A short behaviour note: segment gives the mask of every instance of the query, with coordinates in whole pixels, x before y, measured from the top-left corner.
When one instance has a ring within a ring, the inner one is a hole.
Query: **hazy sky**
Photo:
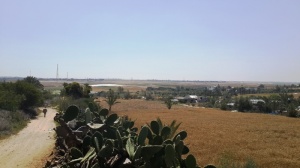
[[[0,0],[0,76],[17,76],[24,77],[30,75],[37,77],[56,77],[56,68],[59,63],[59,77],[67,77],[67,72],[70,78],[103,78],[185,80],[267,81],[300,82],[300,0],[167,0],[122,0],[118,1],[100,0],[50,0],[46,1],[36,0]]]

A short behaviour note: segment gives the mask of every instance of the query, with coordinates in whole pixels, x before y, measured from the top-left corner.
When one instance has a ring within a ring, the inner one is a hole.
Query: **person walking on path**
[[[43,109],[44,117],[46,117],[47,109],[45,108]]]

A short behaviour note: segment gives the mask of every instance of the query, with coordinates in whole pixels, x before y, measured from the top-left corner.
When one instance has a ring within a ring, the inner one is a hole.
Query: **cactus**
[[[79,108],[77,106],[73,105],[69,106],[63,116],[64,121],[66,122],[70,121],[74,119],[78,116],[79,112]]]
[[[139,145],[134,153],[133,161],[134,159],[134,161],[140,158],[141,157],[142,147],[140,146]]]
[[[83,157],[83,156],[82,152],[77,148],[73,147],[70,149],[70,152],[72,159],[77,159]]]
[[[107,116],[109,112],[108,109],[102,109],[99,113],[100,116],[106,117]]]
[[[158,136],[154,136],[152,143],[154,145],[161,145],[163,142],[163,138],[161,136],[157,135]]]
[[[96,150],[97,154],[99,152],[103,144],[103,137],[101,133],[97,131],[93,134],[93,135],[91,139],[92,141],[91,143]]]
[[[89,136],[85,136],[83,140],[82,146],[84,153],[88,150],[90,145],[91,145],[91,137]]]
[[[134,147],[134,143],[132,139],[130,138],[128,138],[126,144],[126,150],[130,158],[133,159],[135,154],[134,149],[135,145]]]
[[[156,121],[152,121],[150,124],[150,127],[152,131],[154,134],[159,135],[160,130],[159,125],[160,124]]]
[[[185,162],[186,168],[196,168],[197,165],[196,160],[194,156],[190,154],[190,155],[187,156],[185,160]]]
[[[105,158],[108,157],[112,154],[113,150],[113,148],[108,146],[106,146],[102,148],[98,154],[98,158],[99,157]]]
[[[162,128],[161,132],[161,136],[162,136],[164,140],[168,139],[169,136],[171,132],[171,128],[167,126],[166,126]]]
[[[177,145],[176,143],[175,149],[177,154],[177,158],[181,159],[182,152],[184,147],[183,141],[180,140],[178,143]]]
[[[56,159],[54,167],[113,167],[143,167],[147,168],[152,167],[175,167],[194,168],[198,167],[194,155],[188,155],[184,160],[182,155],[189,154],[189,148],[183,143],[187,136],[186,131],[181,131],[175,135],[175,133],[181,123],[176,125],[175,119],[170,125],[164,125],[159,118],[142,127],[140,132],[137,133],[138,129],[134,126],[134,122],[126,117],[120,117],[116,114],[112,114],[108,116],[108,109],[103,109],[100,111],[93,109],[92,104],[89,104],[90,108],[87,108],[79,117],[74,110],[79,112],[78,106],[70,106],[63,116],[56,116],[56,121],[61,124],[56,129],[58,138],[57,148],[64,152],[59,156],[65,156]],[[85,125],[74,131],[68,126],[65,121],[69,121],[76,118]],[[216,168],[211,165],[207,165],[206,168]]]
[[[148,133],[148,127],[147,126],[143,126],[138,137],[138,145],[144,146],[145,145],[145,141],[147,137]]]
[[[112,126],[117,119],[118,119],[118,115],[116,114],[111,114],[110,117],[109,115],[105,121],[105,124],[109,126]]]
[[[87,126],[92,129],[95,130],[101,129],[104,125],[104,124],[90,123],[88,123]]]
[[[163,146],[161,145],[147,145],[149,146],[144,146],[142,147],[141,156],[146,160],[144,161],[149,162],[151,157],[153,157],[153,155],[157,153],[162,149],[163,149]]]
[[[188,154],[189,153],[189,149],[185,144],[182,151],[182,155]]]
[[[88,108],[86,108],[85,113],[85,123],[90,123],[92,120],[91,110]]]
[[[116,134],[118,146],[118,148],[122,149],[123,147],[123,143],[121,135],[119,131],[120,130],[116,130]]]
[[[179,162],[176,162],[176,158],[175,156],[176,152],[173,146],[174,145],[168,144],[165,148],[165,163],[167,167],[176,167],[179,165],[175,164]]]
[[[183,131],[179,132],[179,133],[175,135],[173,139],[176,139],[177,136],[180,135],[180,139],[183,140],[187,137],[187,132],[186,131]]]

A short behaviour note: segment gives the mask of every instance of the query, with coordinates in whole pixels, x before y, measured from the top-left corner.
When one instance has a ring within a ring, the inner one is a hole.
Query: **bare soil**
[[[56,126],[53,119],[56,113],[54,109],[47,108],[48,111],[46,117],[42,116],[45,115],[42,113],[35,119],[30,122],[26,128],[25,128],[17,134],[12,136],[7,139],[0,141],[0,168],[39,168],[43,167],[54,147],[55,140],[54,135],[55,133],[53,129]]]

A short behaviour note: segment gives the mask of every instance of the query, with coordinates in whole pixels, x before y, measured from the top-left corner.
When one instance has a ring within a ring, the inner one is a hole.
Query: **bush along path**
[[[14,168],[18,167],[23,168],[38,168],[43,167],[49,155],[54,147],[55,140],[54,136],[55,132],[52,130],[55,128],[55,124],[53,118],[57,112],[53,109],[48,108],[48,112],[45,118],[42,113],[35,119],[31,120],[26,127],[15,135],[13,135],[6,139],[0,141],[0,167],[7,168]]]
[[[85,112],[80,112],[79,108],[75,105],[69,106],[65,112],[55,116],[55,121],[59,123],[55,130],[57,135],[55,151],[51,161],[48,161],[45,167],[80,168],[148,168],[169,167],[194,168],[199,167],[194,156],[189,153],[189,148],[184,144],[184,140],[187,136],[187,132],[183,131],[176,134],[175,132],[179,126],[173,122],[169,125],[163,125],[160,119],[154,120],[142,127],[138,134],[138,128],[134,127],[134,122],[127,117],[120,117],[116,114],[109,114],[108,109],[101,109],[94,108],[92,102]],[[213,168],[216,166],[208,165],[204,168]]]

